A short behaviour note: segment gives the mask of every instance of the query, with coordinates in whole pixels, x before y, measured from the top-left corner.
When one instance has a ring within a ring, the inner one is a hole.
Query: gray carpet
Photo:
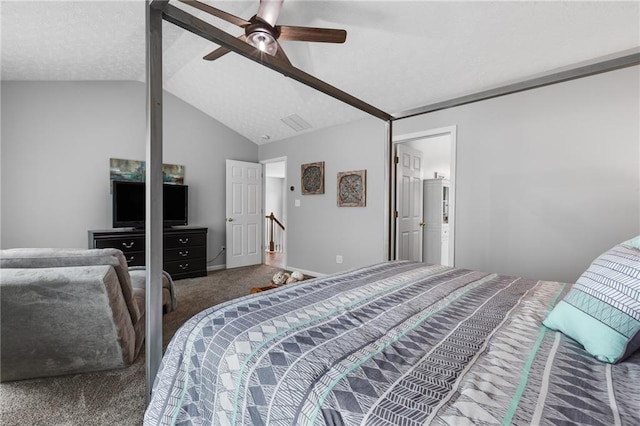
[[[145,359],[143,353],[132,365],[124,369],[93,373],[1,383],[0,388],[0,425],[125,425],[141,425],[145,408]],[[181,280],[175,282],[178,305],[176,310],[163,316],[164,347],[178,328],[188,319],[202,310],[219,303],[249,294],[250,288],[265,286],[279,269],[265,265],[260,265],[233,269],[210,272],[207,277]]]

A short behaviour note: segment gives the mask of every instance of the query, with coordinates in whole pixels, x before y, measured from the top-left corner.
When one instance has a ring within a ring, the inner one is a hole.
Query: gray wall
[[[327,274],[366,265],[386,259],[383,247],[385,238],[383,231],[385,221],[384,202],[385,183],[384,176],[384,155],[385,125],[381,120],[368,118],[349,125],[335,127],[260,146],[260,159],[265,160],[287,156],[286,187],[294,186],[296,190],[287,192],[286,255],[287,265],[291,268],[318,273]],[[338,172],[367,169],[367,198],[366,207],[337,207],[336,181]],[[325,193],[321,195],[301,195],[300,186],[301,164],[325,161]],[[336,255],[343,255],[343,264],[336,264]],[[295,199],[300,200],[300,207],[295,207]]]
[[[394,122],[394,135],[400,135],[457,124],[456,266],[535,278],[574,282],[596,256],[619,242],[640,234],[640,68],[633,67]]]
[[[544,279],[574,281],[596,256],[620,241],[640,234],[640,192],[639,67],[634,67],[394,122],[396,136],[457,124],[457,205],[456,266]],[[144,85],[132,82],[70,83],[2,82],[1,243],[2,248],[21,246],[85,247],[87,229],[107,228],[111,225],[108,158],[144,159]],[[260,146],[259,160],[287,157],[287,187],[295,185],[295,192],[287,191],[287,262],[289,266],[320,273],[330,273],[384,260],[384,195],[384,122],[368,118],[358,122]],[[190,223],[210,227],[209,251],[213,256],[224,243],[224,158],[258,161],[258,148],[252,143],[170,95],[166,97],[164,162],[186,165],[186,181],[192,188]],[[336,172],[367,169],[367,208],[338,208],[336,204]],[[300,164],[325,160],[325,195],[300,195]],[[335,255],[343,254],[344,264],[335,264]],[[301,200],[301,207],[294,207],[295,198]]]
[[[10,82],[2,81],[1,230],[1,247],[87,247],[87,230],[111,228],[111,205],[109,177],[109,158],[145,160],[146,119],[145,114],[145,85],[138,82]],[[209,258],[213,257],[225,243],[225,208],[224,204],[225,158],[246,161],[258,161],[258,146],[175,97],[165,92],[163,162],[185,165],[185,181],[189,186],[189,224],[209,227],[208,250]],[[224,264],[225,259],[223,254],[210,265]]]

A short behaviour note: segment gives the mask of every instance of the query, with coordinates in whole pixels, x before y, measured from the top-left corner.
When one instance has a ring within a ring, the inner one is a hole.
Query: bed
[[[640,414],[640,351],[628,347],[625,359],[607,363],[595,358],[577,341],[541,323],[580,285],[520,278],[464,269],[404,261],[391,261],[250,295],[203,311],[184,324],[171,341],[164,356],[145,417],[145,425],[393,425],[550,424],[613,425],[638,424]],[[640,250],[627,245],[617,249],[616,256],[631,255],[631,286],[637,297],[639,291]],[[633,335],[625,342],[638,343]]]

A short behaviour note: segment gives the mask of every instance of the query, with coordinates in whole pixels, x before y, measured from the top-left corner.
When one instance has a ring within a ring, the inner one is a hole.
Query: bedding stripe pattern
[[[146,425],[377,425],[540,424],[579,423],[587,425],[633,424],[640,406],[640,391],[631,384],[640,382],[640,358],[637,353],[626,362],[614,366],[596,361],[571,339],[540,325],[549,311],[568,290],[567,285],[403,261],[385,263],[252,295],[204,311],[189,320],[174,337],[166,352],[145,417]]]

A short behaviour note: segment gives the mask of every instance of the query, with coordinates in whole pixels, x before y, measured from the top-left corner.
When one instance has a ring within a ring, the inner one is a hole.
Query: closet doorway
[[[264,236],[264,263],[278,268],[285,268],[286,262],[286,180],[286,157],[261,161],[263,162],[265,171],[264,188],[264,211],[265,215]]]
[[[395,247],[396,259],[421,261],[426,263],[454,266],[455,240],[455,180],[456,126],[437,129],[394,137],[395,174]]]

